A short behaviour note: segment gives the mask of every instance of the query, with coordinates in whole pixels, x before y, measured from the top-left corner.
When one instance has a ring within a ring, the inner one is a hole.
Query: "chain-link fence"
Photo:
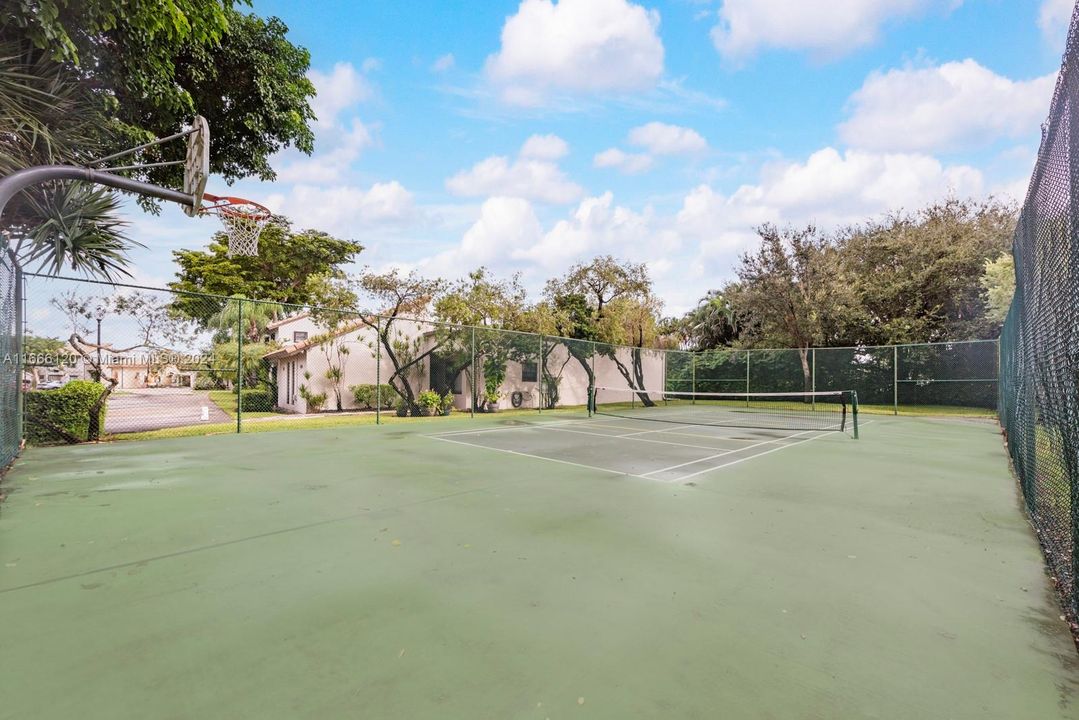
[[[1079,67],[1079,15],[1073,15],[1066,49],[1033,175],[1017,226],[1013,250],[1016,272],[1016,289],[1001,339],[1000,417],[1027,506],[1071,622],[1079,620],[1079,483],[1079,205]]]
[[[21,293],[22,283],[20,270],[7,246],[5,236],[0,233],[0,473],[7,467],[18,453],[22,437],[20,402],[21,349],[20,345]]]
[[[997,340],[889,346],[793,349],[718,350],[699,352],[670,351],[666,353],[666,389],[672,391],[706,393],[796,392],[838,390],[854,390],[861,406],[867,410],[915,411],[921,408],[940,411],[943,407],[990,411],[996,407],[997,381]]]
[[[695,353],[634,347],[402,317],[379,317],[346,311],[30,274],[25,338],[26,436],[34,444],[113,438],[138,438],[389,422],[413,418],[482,413],[585,412],[591,387],[632,390],[710,392],[784,392],[856,390],[864,406],[892,411],[910,404],[992,407],[996,368],[971,365],[973,359],[996,356],[996,341],[901,347],[708,351]]]

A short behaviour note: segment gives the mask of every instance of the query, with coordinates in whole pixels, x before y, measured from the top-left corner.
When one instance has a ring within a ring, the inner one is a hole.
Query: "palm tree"
[[[698,306],[687,314],[686,320],[696,348],[700,350],[728,346],[741,334],[737,315],[732,305],[721,290],[711,290],[699,301]]]
[[[241,295],[232,295],[223,308],[208,319],[206,327],[215,330],[215,342],[226,342],[235,339],[237,328],[242,328],[244,340],[251,343],[260,342],[268,324],[278,317],[279,306],[269,303],[247,300]]]
[[[100,152],[109,133],[110,122],[101,112],[102,104],[88,84],[67,65],[56,63],[27,41],[9,40],[0,44],[0,176],[31,166],[58,163],[85,163]],[[124,223],[118,218],[119,204],[116,194],[104,189],[71,182],[56,182],[26,190],[9,203],[0,227],[9,235],[9,244],[22,264],[38,263],[35,269],[58,275],[65,267],[107,280],[126,273],[125,251],[136,244],[123,234]]]

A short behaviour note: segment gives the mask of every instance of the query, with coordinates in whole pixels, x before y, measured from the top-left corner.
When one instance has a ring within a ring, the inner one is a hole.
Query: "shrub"
[[[451,414],[453,410],[454,395],[450,392],[448,392],[442,397],[441,408],[442,415],[447,416]]]
[[[273,395],[270,390],[262,388],[243,389],[240,398],[240,410],[247,412],[268,412],[273,410],[275,403]]]
[[[298,391],[300,396],[306,401],[307,407],[307,411],[316,413],[321,411],[328,397],[326,392],[318,393],[314,393],[304,384],[300,384]],[[305,371],[304,375],[305,379],[310,380],[310,373]]]
[[[407,402],[402,398],[397,401],[395,408],[396,415],[399,417],[407,417],[409,409]]]
[[[83,441],[87,439],[90,420],[90,410],[105,391],[105,386],[94,381],[74,380],[55,390],[28,391],[24,396],[25,429],[28,442],[38,445],[69,442],[57,430],[62,431]],[[104,428],[106,406],[102,405],[99,414],[99,427]]]
[[[205,373],[200,373],[196,378],[194,389],[197,390],[214,390],[225,389],[225,386],[224,382]]]
[[[374,409],[380,395],[382,409],[391,409],[395,407],[395,402],[398,396],[392,385],[386,384],[377,385],[371,384],[359,384],[350,386],[356,404],[363,409]]]
[[[358,407],[367,409],[371,409],[376,401],[376,386],[371,384],[350,385],[350,389],[353,394],[354,400]]]
[[[435,391],[431,390],[427,390],[419,393],[417,399],[417,403],[423,415],[431,415],[440,411],[442,401],[442,397]]]

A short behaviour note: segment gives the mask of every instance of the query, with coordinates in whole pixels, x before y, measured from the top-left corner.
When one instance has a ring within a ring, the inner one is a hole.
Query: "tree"
[[[987,260],[984,264],[984,272],[980,282],[986,297],[986,319],[995,326],[997,332],[1007,316],[1015,290],[1016,280],[1013,256],[1009,253],[1003,253],[994,260]]]
[[[979,338],[986,333],[987,298],[982,283],[987,261],[994,260],[1010,248],[1015,225],[1015,208],[992,199],[980,202],[950,198],[913,213],[899,213],[840,232],[836,244],[841,261],[839,271],[856,298],[846,311],[836,342],[849,345],[915,343]]]
[[[79,2],[45,3],[18,0],[0,19],[0,39],[18,42],[77,77],[84,77],[93,86],[99,106],[112,120],[101,127],[107,151],[117,150],[176,132],[197,112],[208,117],[214,139],[210,170],[229,181],[253,175],[267,181],[275,178],[267,159],[289,145],[310,154],[314,138],[308,124],[314,117],[308,100],[316,93],[306,74],[309,68],[309,52],[286,41],[287,28],[277,17],[265,19],[237,11],[232,0],[174,0],[164,5],[153,0],[83,0]],[[167,166],[138,173],[152,183],[177,187],[183,169]],[[182,143],[156,149],[143,155],[146,160],[183,159]]]
[[[744,254],[737,270],[739,284],[728,289],[727,298],[744,321],[744,338],[751,344],[759,346],[797,348],[802,368],[805,390],[810,390],[812,385],[809,348],[825,343],[832,329],[833,317],[842,305],[841,283],[837,282],[837,255],[834,245],[814,227],[779,229],[767,223],[757,229],[762,245],[754,252]]]
[[[37,164],[62,163],[84,164],[95,158],[179,131],[197,111],[208,117],[214,130],[210,170],[230,181],[252,175],[273,180],[268,159],[289,145],[309,154],[313,146],[310,103],[315,89],[306,75],[310,54],[286,41],[287,27],[276,18],[264,19],[234,11],[232,0],[175,0],[164,5],[150,0],[91,0],[43,3],[17,0],[0,15],[0,164],[0,175]],[[25,190],[11,201],[4,221],[21,249],[53,275],[67,267],[109,280],[126,273],[126,252],[132,245],[117,220],[115,192],[79,183],[53,182]],[[131,162],[156,165],[123,173],[163,186],[180,187],[184,168],[160,163],[184,159],[184,142],[175,142],[139,151]],[[156,210],[156,201],[143,195],[137,199],[144,208]]]
[[[246,300],[241,296],[235,295],[225,302],[221,310],[207,319],[206,328],[214,330],[214,343],[234,342],[238,333],[242,333],[245,343],[260,343],[269,323],[278,318],[281,308],[275,304]]]
[[[71,364],[70,352],[66,348],[66,342],[58,338],[39,336],[27,333],[22,336],[22,359],[24,368],[45,367],[55,367],[64,368]],[[36,372],[30,372],[30,381],[32,389],[36,389],[38,378]],[[2,358],[3,362],[13,365],[17,364],[15,358],[9,355]]]
[[[207,251],[191,250],[173,251],[174,258],[179,267],[176,280],[168,284],[170,289],[184,292],[246,297],[286,304],[302,305],[325,299],[329,281],[345,278],[341,266],[353,261],[364,248],[359,242],[339,239],[318,230],[293,231],[288,221],[280,217],[278,222],[267,225],[259,239],[259,256],[228,256],[226,235],[216,233]],[[173,302],[176,310],[206,327],[212,317],[223,309],[225,301],[194,295],[181,296]]]
[[[67,343],[82,359],[86,366],[91,367],[91,376],[105,384],[105,389],[89,411],[88,442],[99,439],[103,429],[99,425],[100,411],[119,382],[117,378],[106,376],[97,358],[99,350],[106,349],[113,354],[130,352],[137,349],[154,350],[167,350],[170,343],[188,344],[194,338],[187,323],[173,314],[168,305],[151,295],[137,291],[128,294],[98,297],[82,297],[71,291],[52,299],[51,304],[67,318],[70,330]],[[108,314],[125,316],[137,332],[137,341],[128,347],[116,348],[104,342],[100,345],[89,341],[86,337],[90,331],[90,323],[99,309]]]
[[[727,297],[726,289],[721,290],[711,290],[699,301],[697,306],[686,314],[684,331],[689,345],[693,350],[706,350],[729,346],[738,339],[740,331],[737,313]]]
[[[5,39],[0,32],[0,128],[0,177],[34,165],[87,161],[102,150],[108,121],[88,83],[32,49],[22,40]],[[108,280],[125,273],[126,251],[136,244],[124,235],[125,224],[118,219],[118,197],[105,189],[74,182],[50,182],[22,191],[5,207],[4,226],[19,262],[37,271],[58,274],[66,267]]]
[[[618,317],[610,318],[612,306],[618,316],[635,306],[637,312],[654,311],[659,307],[651,294],[651,282],[645,265],[623,262],[608,255],[596,257],[588,263],[580,263],[572,266],[564,278],[549,280],[544,291],[547,299],[558,312],[558,316],[563,325],[561,334],[568,338],[592,340],[591,344],[567,343],[567,348],[588,376],[590,387],[596,384],[591,362],[592,353],[599,353],[613,360],[630,387],[642,391],[639,395],[642,402],[649,405],[651,401],[642,385],[633,379],[641,375],[639,366],[641,359],[640,346],[633,353],[633,370],[627,367],[611,344],[623,339],[625,328]],[[638,315],[638,330],[644,329],[643,319]],[[652,332],[657,318],[652,318]]]
[[[441,346],[437,340],[424,349],[423,338],[401,327],[413,318],[419,318],[426,314],[433,300],[446,287],[442,279],[426,279],[414,272],[404,275],[395,269],[384,273],[367,272],[360,276],[357,283],[360,291],[382,308],[382,317],[361,314],[358,319],[366,326],[376,331],[376,341],[381,347],[381,351],[391,363],[394,369],[387,381],[406,403],[411,411],[417,412],[416,393],[408,375],[422,372],[425,360]]]
[[[526,293],[517,274],[506,280],[494,279],[486,267],[480,267],[465,278],[454,283],[434,301],[435,315],[446,324],[437,329],[440,359],[445,363],[447,377],[455,377],[464,370],[468,372],[470,387],[475,387],[474,370],[471,366],[473,348],[483,369],[485,399],[495,397],[505,377],[508,360],[528,361],[535,357],[534,341],[530,353],[526,347],[530,336],[504,332],[518,328],[525,309]]]

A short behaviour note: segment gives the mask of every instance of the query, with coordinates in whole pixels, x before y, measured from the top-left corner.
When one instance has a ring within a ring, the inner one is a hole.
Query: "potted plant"
[[[406,401],[402,398],[397,401],[395,408],[395,412],[397,417],[408,417],[408,405]]]
[[[493,413],[499,411],[498,402],[501,394],[496,391],[488,391],[485,396],[486,404],[486,412]]]
[[[441,411],[442,397],[436,392],[432,390],[427,390],[420,393],[417,398],[417,404],[421,415],[426,416],[431,416]]]
[[[454,408],[453,404],[454,400],[454,395],[450,392],[448,392],[443,396],[442,401],[441,412],[443,416],[448,416],[452,413]]]

